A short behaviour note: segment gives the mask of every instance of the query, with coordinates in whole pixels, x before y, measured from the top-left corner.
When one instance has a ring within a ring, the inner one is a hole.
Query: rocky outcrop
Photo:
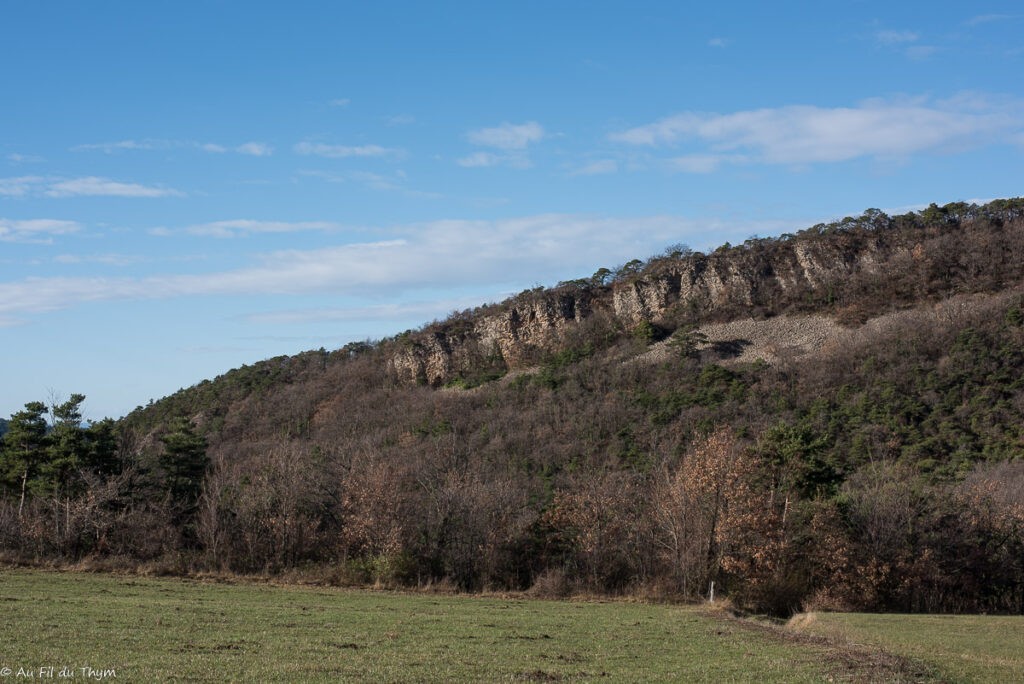
[[[612,288],[611,300],[613,313],[621,320],[636,323],[642,320],[654,320],[660,318],[667,309],[680,300],[684,279],[679,271],[671,271],[656,277],[635,279]]]
[[[514,302],[505,310],[497,314],[482,317],[474,326],[474,332],[485,349],[497,349],[509,367],[513,367],[530,357],[535,350],[548,348],[557,341],[566,327],[580,323],[593,313],[594,292],[583,289],[573,289],[566,291],[546,292],[531,300]]]
[[[440,385],[454,375],[454,365],[453,350],[463,346],[459,344],[453,344],[453,340],[443,333],[418,336],[416,340],[406,339],[402,341],[403,349],[395,353],[388,361],[390,368],[400,380],[423,384]]]
[[[853,254],[839,246],[823,241],[817,242],[794,240],[790,242],[773,241],[761,247],[742,247],[720,251],[710,255],[695,255],[674,264],[663,264],[638,278],[617,284],[613,287],[612,302],[615,315],[626,323],[635,324],[643,320],[661,322],[673,309],[683,305],[697,316],[713,316],[717,311],[756,307],[772,308],[797,292],[818,291],[835,286],[856,273],[877,271],[878,241],[865,241]]]
[[[537,361],[538,355],[557,347],[567,332],[597,312],[606,312],[622,327],[629,328],[645,320],[671,327],[672,319],[712,317],[718,311],[772,306],[796,292],[819,290],[875,263],[877,244],[862,245],[852,260],[834,245],[795,241],[789,242],[773,241],[768,249],[735,248],[708,255],[696,254],[676,259],[662,259],[640,272],[620,279],[609,286],[593,283],[581,283],[523,293],[491,311],[463,314],[403,339],[389,362],[394,374],[403,381],[442,385],[485,359],[498,360],[507,370]]]
[[[495,312],[476,315],[462,315],[441,325],[439,330],[430,330],[401,340],[401,347],[388,361],[395,375],[402,380],[439,386],[481,363],[494,365],[496,361],[506,369],[532,362],[540,352],[557,346],[566,330],[590,317],[594,311],[595,292],[580,287],[525,293],[507,303]]]
[[[971,246],[970,223],[926,223],[915,217],[902,224],[868,211],[862,219],[850,219],[776,239],[752,239],[740,246],[722,248],[710,254],[693,253],[652,259],[641,271],[620,272],[610,284],[595,280],[574,281],[554,288],[529,290],[497,306],[457,315],[397,341],[388,363],[398,380],[440,385],[483,365],[509,370],[536,362],[546,352],[557,349],[580,324],[599,314],[621,331],[646,321],[670,330],[681,323],[721,322],[733,318],[828,310],[831,315],[864,316],[858,296],[879,297],[878,292],[901,291],[897,280],[927,282],[930,271],[946,273],[944,261],[955,260],[964,247],[952,247],[954,240]],[[1002,210],[983,231],[995,225],[1003,241],[1011,224],[1020,232],[1021,221]],[[960,267],[963,272],[983,271],[1001,262],[993,258],[971,267]],[[892,304],[883,298],[883,307]]]

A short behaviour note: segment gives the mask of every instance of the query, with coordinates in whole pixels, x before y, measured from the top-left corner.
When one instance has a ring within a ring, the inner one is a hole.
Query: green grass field
[[[791,624],[799,631],[831,637],[869,646],[880,646],[891,652],[932,665],[943,680],[957,682],[1024,682],[1024,616],[918,615],[815,613],[795,618]]]
[[[0,572],[0,676],[0,681],[29,681],[16,675],[51,667],[55,680],[64,667],[84,682],[83,667],[115,672],[117,681],[341,681],[402,682],[467,681],[601,681],[620,682],[695,681],[871,681],[899,679],[892,671],[870,667],[824,646],[795,642],[768,629],[747,627],[741,622],[708,615],[695,608],[622,602],[547,601],[223,583],[79,573],[9,570]]]

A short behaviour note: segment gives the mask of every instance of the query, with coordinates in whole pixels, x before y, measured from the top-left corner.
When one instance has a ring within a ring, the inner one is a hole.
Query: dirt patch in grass
[[[810,634],[800,631],[807,625],[799,624],[799,620],[814,620],[813,614],[799,615],[787,625],[762,621],[715,611],[709,611],[704,614],[727,621],[738,628],[761,633],[784,643],[814,648],[819,651],[834,673],[837,681],[870,682],[944,682],[934,668],[915,660],[894,654],[880,648],[852,644],[840,639]]]

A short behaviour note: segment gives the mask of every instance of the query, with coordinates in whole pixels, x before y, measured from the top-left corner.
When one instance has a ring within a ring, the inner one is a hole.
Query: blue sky
[[[116,416],[198,381],[267,357],[390,335],[459,310],[647,256],[680,241],[697,249],[790,231],[873,207],[895,212],[938,202],[1020,196],[1024,147],[1024,10],[1015,2],[682,3],[678,2],[293,2],[60,2],[3,0],[0,5],[0,414],[5,417],[28,401],[83,392],[87,417]]]

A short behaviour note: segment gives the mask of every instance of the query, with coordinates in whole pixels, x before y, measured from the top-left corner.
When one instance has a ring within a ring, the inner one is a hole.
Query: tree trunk
[[[23,472],[20,500],[18,514],[19,520],[22,516],[22,512],[26,496],[27,481],[28,473],[27,467],[24,473]]]

